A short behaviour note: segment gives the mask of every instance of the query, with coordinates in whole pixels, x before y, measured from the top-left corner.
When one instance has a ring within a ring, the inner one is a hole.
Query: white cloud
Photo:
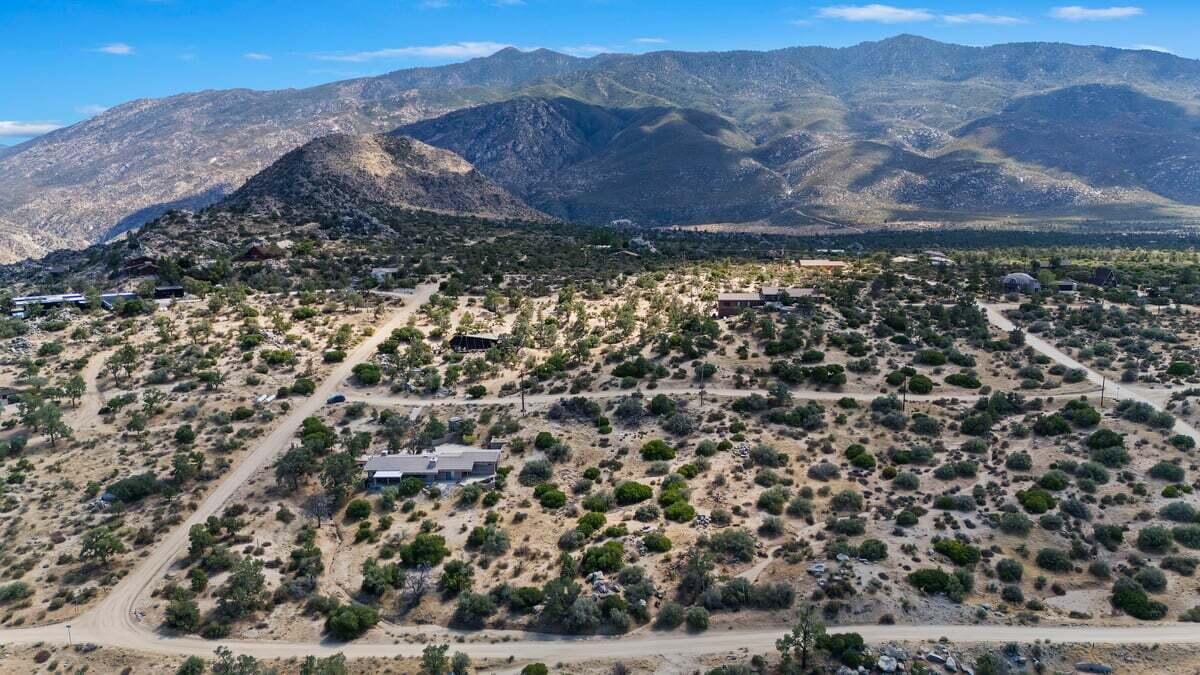
[[[30,122],[8,121],[0,120],[0,137],[12,137],[17,138],[41,135],[62,127],[62,125],[51,122]]]
[[[118,42],[116,43],[111,43],[100,46],[95,51],[111,55],[126,56],[135,54],[135,48],[130,45],[125,43]]]
[[[664,44],[669,43],[667,39],[656,37],[641,37],[633,40],[633,42],[640,44]]]
[[[1013,25],[1026,23],[1025,19],[1004,15],[993,15],[981,13],[966,13],[962,14],[956,14],[944,15],[940,18],[947,23],[956,25],[973,24],[1002,25]]]
[[[873,22],[889,24],[930,21],[934,19],[935,15],[926,9],[912,8],[902,8],[880,4],[870,4],[866,5],[844,5],[824,7],[818,11],[818,17],[837,19],[854,22]]]
[[[362,62],[387,59],[417,58],[449,59],[488,56],[513,45],[503,43],[489,42],[458,42],[449,44],[392,48],[343,54],[322,54],[315,57],[320,60],[346,62]]]
[[[575,56],[592,56],[603,53],[610,53],[616,50],[600,45],[584,44],[586,45],[568,46],[560,47],[558,51]]]
[[[267,54],[256,52],[248,52],[243,55],[245,59],[257,61],[262,61],[271,60],[271,56]]]
[[[1104,8],[1092,8],[1080,6],[1064,6],[1052,8],[1051,16],[1058,19],[1069,21],[1092,21],[1115,20],[1130,18],[1144,14],[1142,7],[1132,6],[1116,6]]]
[[[98,115],[106,111],[108,107],[96,104],[87,104],[76,107],[76,112],[83,115],[92,116]]]
[[[1175,52],[1168,48],[1152,44],[1138,44],[1130,47],[1135,50],[1151,51],[1169,54],[1174,54]]]

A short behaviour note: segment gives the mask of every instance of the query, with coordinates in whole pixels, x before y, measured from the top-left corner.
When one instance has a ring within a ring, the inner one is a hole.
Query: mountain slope
[[[367,212],[374,208],[426,211],[456,215],[468,215],[494,219],[547,220],[546,216],[531,209],[482,175],[459,156],[403,136],[334,134],[316,139],[288,153],[251,179],[220,205],[223,209],[255,213],[311,212],[342,221],[368,221]]]
[[[659,53],[602,56],[582,59],[546,51],[504,50],[492,56],[443,67],[413,69],[305,89],[204,91],[119,105],[92,119],[27,142],[0,156],[0,216],[25,232],[42,248],[83,245],[137,226],[170,208],[194,208],[220,200],[278,157],[316,137],[334,133],[376,133],[471,106],[504,101],[524,95],[542,98],[567,97],[607,108],[684,108],[722,116],[759,146],[802,133],[824,144],[852,141],[877,142],[935,155],[950,133],[981,118],[999,114],[1016,98],[1084,84],[1132,84],[1145,96],[1180,104],[1200,97],[1200,62],[1155,52],[1039,43],[967,47],[902,36],[846,48],[798,47],[765,52]],[[600,203],[586,212],[605,213],[612,209]],[[0,257],[12,257],[0,239]],[[669,181],[660,187],[667,191],[679,187]]]
[[[624,217],[649,225],[752,219],[768,216],[785,187],[780,177],[747,154],[754,146],[752,139],[723,117],[694,110],[656,107],[633,109],[603,108],[567,98],[541,99],[522,98],[460,111],[436,119],[404,126],[395,131],[453,151],[471,161],[479,170],[541,210],[572,221],[602,222]]]
[[[995,150],[1014,159],[1069,173],[1093,185],[1139,187],[1182,203],[1200,204],[1200,114],[1191,106],[1155,99],[1125,86],[1083,85],[1018,99],[999,113],[969,123],[955,133],[970,143]]]
[[[887,142],[860,140],[848,135],[802,132],[759,144],[725,118],[694,110],[665,108],[609,109],[566,98],[543,100],[522,98],[465,110],[405,126],[396,131],[463,155],[485,174],[535,207],[564,219],[598,223],[625,217],[647,225],[750,221],[766,219],[779,223],[809,221],[808,213],[863,222],[875,222],[918,214],[922,217],[971,217],[994,213],[1027,214],[1123,202],[1155,203],[1154,196],[1131,190],[1094,187],[1076,176],[1056,175],[1038,166],[1009,162],[981,150],[952,147],[955,139],[948,134],[931,141],[933,152],[916,150],[917,140]]]

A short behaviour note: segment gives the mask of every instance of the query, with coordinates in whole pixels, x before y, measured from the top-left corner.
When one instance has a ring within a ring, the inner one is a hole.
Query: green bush
[[[1050,493],[1043,489],[1037,488],[1032,488],[1028,490],[1018,491],[1016,494],[1019,502],[1026,511],[1030,513],[1037,514],[1045,513],[1055,506],[1055,499]]]
[[[345,510],[347,518],[353,521],[357,521],[362,520],[370,516],[371,512],[371,505],[368,500],[359,498],[350,501]]]
[[[355,639],[363,634],[379,621],[378,611],[368,606],[356,604],[338,606],[328,616],[326,626],[330,633],[335,639],[345,641]]]
[[[1161,553],[1166,551],[1169,547],[1172,540],[1172,533],[1165,528],[1153,526],[1142,529],[1139,531],[1136,544],[1138,549],[1146,553]]]
[[[648,461],[664,461],[674,459],[676,455],[675,450],[660,439],[656,439],[648,442],[642,446],[641,451],[642,458]]]
[[[669,551],[672,546],[672,542],[668,537],[661,533],[655,532],[651,532],[643,536],[642,540],[648,551],[659,553]]]
[[[937,541],[934,545],[934,550],[950,559],[956,566],[970,566],[975,564],[980,560],[981,556],[980,551],[975,547],[957,540],[948,538],[944,538]]]
[[[1039,567],[1048,571],[1059,573],[1069,572],[1072,568],[1072,564],[1068,553],[1062,550],[1053,548],[1041,548],[1036,557],[1036,562]]]
[[[378,365],[367,362],[357,364],[353,367],[352,372],[356,380],[360,385],[367,386],[378,385],[382,378],[382,372]]]
[[[624,548],[622,543],[618,541],[608,541],[601,545],[589,548],[585,551],[580,564],[580,570],[585,575],[600,571],[610,574],[620,571],[624,564]]]
[[[617,503],[621,505],[630,505],[642,502],[652,497],[652,487],[633,481],[626,481],[621,483],[614,489],[613,494]]]
[[[1139,584],[1135,581],[1127,577],[1121,577],[1115,582],[1112,590],[1111,603],[1114,607],[1139,620],[1159,620],[1165,616],[1168,608],[1163,603],[1151,600]]]
[[[1005,583],[1016,583],[1021,581],[1024,569],[1020,562],[1010,559],[1002,559],[996,565],[995,571],[999,580]]]

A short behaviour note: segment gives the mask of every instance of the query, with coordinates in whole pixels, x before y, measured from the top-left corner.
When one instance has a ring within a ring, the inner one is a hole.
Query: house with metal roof
[[[429,453],[378,455],[369,458],[364,467],[368,488],[379,488],[397,484],[405,478],[416,477],[427,485],[439,482],[485,482],[493,479],[497,470],[500,450],[449,444],[439,446]]]

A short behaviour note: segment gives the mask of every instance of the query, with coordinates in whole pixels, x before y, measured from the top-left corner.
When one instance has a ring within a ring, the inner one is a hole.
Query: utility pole
[[[1100,400],[1100,406],[1103,410],[1104,404],[1106,384],[1106,376],[1102,376],[1102,384]]]
[[[71,624],[66,624],[65,626],[67,634],[69,647],[73,646],[72,642],[71,633]]]

